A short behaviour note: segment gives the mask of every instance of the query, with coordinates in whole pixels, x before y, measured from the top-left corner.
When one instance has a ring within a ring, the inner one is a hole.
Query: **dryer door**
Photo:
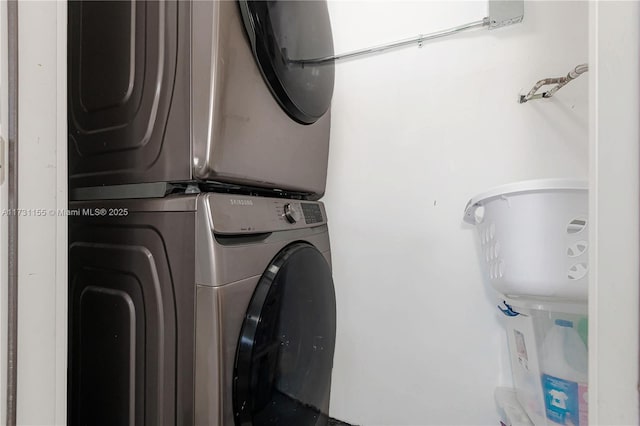
[[[304,62],[308,60],[330,56],[334,54],[331,26],[326,1],[322,0],[298,1],[255,1],[239,0],[240,8],[255,58],[263,75],[276,99],[289,116],[302,124],[310,124],[315,122],[326,113],[330,105],[334,84],[334,61],[316,62]]]
[[[328,420],[329,397],[335,340],[336,318],[335,296],[330,267],[321,253],[308,243],[294,243],[281,251],[271,263],[257,285],[244,320],[237,348],[234,375],[233,401],[236,425],[257,426],[267,425],[280,426],[305,426],[326,425]]]

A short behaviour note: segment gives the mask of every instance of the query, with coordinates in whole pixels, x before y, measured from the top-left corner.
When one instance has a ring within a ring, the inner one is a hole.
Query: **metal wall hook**
[[[584,63],[577,66],[564,77],[543,79],[537,82],[527,95],[520,95],[519,99],[519,103],[525,103],[531,100],[551,97],[561,88],[584,73],[588,71],[588,64]],[[546,85],[551,85],[556,84],[552,89],[541,93],[535,93],[541,88]]]

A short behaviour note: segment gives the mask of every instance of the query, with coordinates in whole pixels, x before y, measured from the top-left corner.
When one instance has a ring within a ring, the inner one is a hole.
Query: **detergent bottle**
[[[573,322],[563,319],[556,319],[544,339],[542,346],[542,359],[541,366],[542,374],[541,381],[545,404],[545,413],[548,420],[552,423],[563,425],[587,426],[588,422],[587,390],[588,376],[588,358],[587,349],[579,334],[573,327]]]

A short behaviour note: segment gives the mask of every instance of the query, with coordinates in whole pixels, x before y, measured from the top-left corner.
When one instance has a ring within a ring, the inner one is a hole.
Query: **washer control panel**
[[[300,204],[302,209],[302,213],[305,219],[305,224],[311,224],[320,223],[324,222],[321,206],[317,203],[301,202]]]
[[[215,232],[226,234],[236,234],[270,232],[311,227],[321,225],[327,222],[324,206],[321,202],[296,200],[277,198],[256,197],[216,193],[209,193],[200,195],[199,202],[202,206],[197,208],[209,212],[212,226]]]
[[[319,224],[325,222],[323,211],[323,206],[318,202],[313,202],[293,200],[273,200],[277,214],[284,222],[291,224],[304,224],[308,225]]]

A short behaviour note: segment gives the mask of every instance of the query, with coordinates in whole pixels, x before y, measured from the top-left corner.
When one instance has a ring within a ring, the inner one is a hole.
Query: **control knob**
[[[292,224],[297,222],[300,218],[300,214],[299,213],[294,206],[290,203],[286,203],[284,206],[284,213],[283,215],[288,222]]]

